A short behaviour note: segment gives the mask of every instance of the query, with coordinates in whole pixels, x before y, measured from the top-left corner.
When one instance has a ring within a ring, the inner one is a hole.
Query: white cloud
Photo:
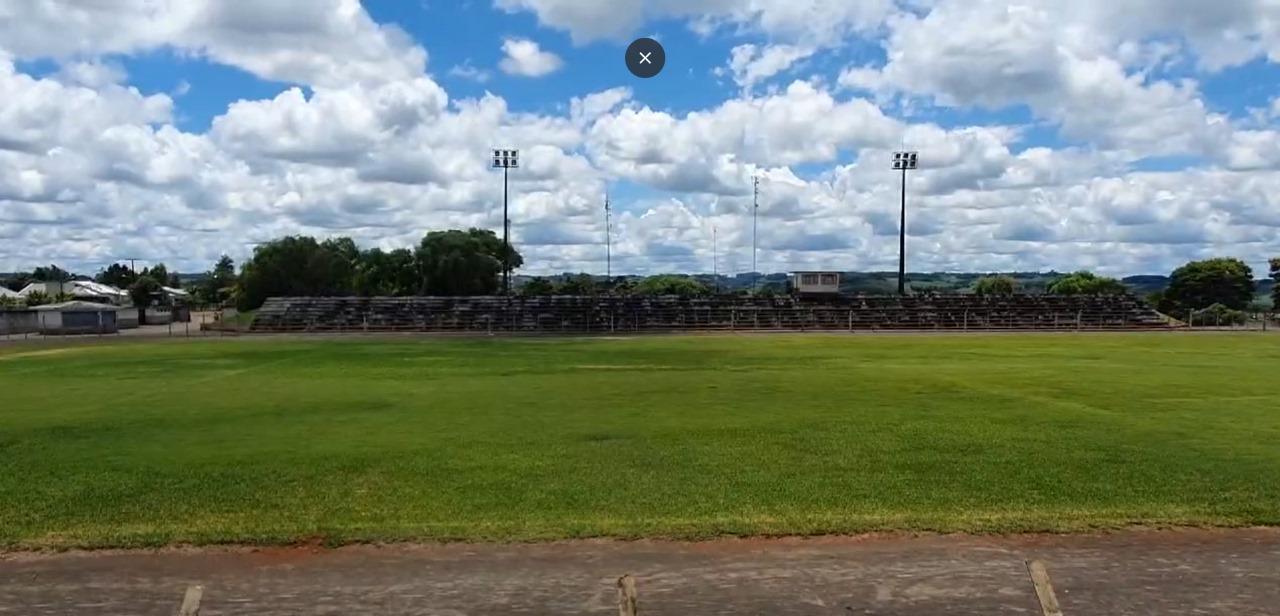
[[[568,31],[577,43],[606,38],[621,40],[633,34],[648,21],[669,18],[688,20],[693,27],[706,32],[722,24],[751,27],[779,37],[795,40],[806,39],[812,44],[828,44],[851,32],[875,28],[895,10],[893,0],[617,0],[610,2],[585,2],[578,0],[496,0],[496,5],[509,11],[530,11],[537,15],[541,23]]]
[[[835,161],[840,150],[893,143],[902,129],[871,103],[858,99],[838,103],[829,93],[800,80],[791,84],[784,92],[765,97],[730,100],[719,107],[678,118],[666,112],[643,108],[625,108],[594,123],[587,139],[589,152],[602,168],[616,174],[671,190],[731,194],[742,192],[753,167]]]
[[[749,92],[755,85],[789,69],[796,63],[814,54],[816,50],[811,47],[788,45],[771,45],[759,47],[750,43],[733,47],[728,65],[737,84]]]
[[[336,87],[355,82],[384,82],[418,76],[424,70],[427,53],[397,27],[375,24],[357,0],[337,0],[229,2],[214,0],[121,0],[117,2],[73,2],[66,0],[13,0],[0,6],[0,40],[6,49],[20,57],[45,57],[64,58],[111,53],[130,53],[169,48],[235,66],[267,79]]]
[[[532,40],[515,38],[509,38],[504,40],[502,47],[505,57],[498,63],[501,70],[507,74],[525,77],[542,77],[558,70],[563,66],[563,61],[553,53],[542,50],[538,44]]]
[[[469,61],[459,65],[456,65],[449,70],[448,75],[472,81],[483,84],[489,81],[491,77],[490,72],[473,66]]]
[[[942,106],[1001,108],[1026,104],[1039,117],[1058,125],[1066,138],[1093,143],[1100,148],[1125,152],[1131,158],[1186,154],[1210,157],[1228,163],[1234,128],[1230,119],[1207,109],[1196,82],[1190,78],[1176,81],[1149,78],[1143,71],[1176,54],[1170,42],[1136,43],[1119,38],[1122,34],[1155,35],[1163,32],[1152,23],[1162,23],[1183,33],[1193,45],[1227,55],[1228,38],[1217,37],[1195,24],[1158,15],[1163,9],[1144,2],[1124,9],[1148,16],[1152,22],[1135,21],[1097,3],[1085,2],[1066,10],[1062,4],[1030,0],[1018,2],[940,0],[926,15],[894,18],[885,44],[888,60],[884,67],[853,66],[841,74],[839,84],[851,89],[876,92],[881,98],[896,93],[925,97]],[[1243,8],[1235,13],[1209,10],[1204,18],[1245,27],[1239,16],[1251,14]],[[1127,63],[1140,64],[1135,72]]]

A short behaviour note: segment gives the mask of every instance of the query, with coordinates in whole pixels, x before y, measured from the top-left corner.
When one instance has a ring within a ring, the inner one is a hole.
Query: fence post
[[[1080,331],[1082,328],[1082,310],[1078,310],[1077,315],[1077,331]]]
[[[968,326],[968,321],[969,311],[966,307],[963,314],[963,320],[962,331],[967,332]]]

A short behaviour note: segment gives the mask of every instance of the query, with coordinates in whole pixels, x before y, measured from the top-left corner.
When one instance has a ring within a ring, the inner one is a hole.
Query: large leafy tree
[[[142,275],[128,288],[129,294],[135,306],[144,309],[150,306],[153,300],[154,295],[160,291],[162,284],[150,275]]]
[[[1127,287],[1122,283],[1114,278],[1102,277],[1087,271],[1079,271],[1059,278],[1050,283],[1046,289],[1048,293],[1062,295],[1119,295],[1127,292]]]
[[[222,255],[211,270],[206,273],[204,279],[194,288],[199,302],[206,304],[220,304],[228,299],[233,294],[236,283],[235,266],[234,260],[226,255]]]
[[[1241,260],[1232,258],[1217,258],[1191,262],[1175,270],[1172,274],[1170,283],[1162,298],[1161,311],[1180,315],[1219,304],[1233,310],[1242,310],[1253,300],[1255,287],[1251,268]]]
[[[1006,275],[998,275],[996,276],[987,276],[980,279],[975,283],[974,290],[975,294],[985,296],[1005,296],[1012,295],[1018,290],[1018,282],[1013,278]]]
[[[454,230],[427,233],[415,252],[421,276],[420,292],[429,295],[485,295],[495,293],[499,288],[504,252],[503,242],[490,230],[472,228],[466,231]],[[523,265],[523,258],[511,247],[506,253],[507,261],[513,270]]]
[[[99,283],[109,285],[121,289],[128,289],[137,280],[138,276],[129,267],[119,263],[113,263],[95,276],[95,280]]]
[[[39,282],[67,282],[73,280],[74,276],[69,272],[55,265],[36,267],[31,274],[32,280]]]
[[[238,307],[242,310],[258,309],[270,296],[343,296],[352,294],[352,267],[347,255],[333,244],[322,244],[309,236],[288,236],[256,246],[252,259],[245,263],[240,280],[240,293],[237,298]]]
[[[414,294],[420,285],[420,277],[417,264],[413,252],[407,249],[397,249],[389,251],[374,248],[361,253],[355,267],[354,286],[356,293],[363,296],[401,296]]]
[[[167,266],[163,263],[157,263],[149,268],[145,268],[138,278],[149,277],[162,286],[167,286],[176,288],[180,286],[179,275],[175,272],[172,273],[168,271]]]

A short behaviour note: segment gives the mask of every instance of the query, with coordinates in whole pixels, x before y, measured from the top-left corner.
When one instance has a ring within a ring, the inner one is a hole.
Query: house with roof
[[[50,297],[56,297],[60,295],[68,295],[80,301],[121,306],[128,305],[132,302],[129,293],[116,287],[87,280],[75,280],[63,282],[33,282],[17,293],[19,297],[25,298],[34,293],[41,293]]]

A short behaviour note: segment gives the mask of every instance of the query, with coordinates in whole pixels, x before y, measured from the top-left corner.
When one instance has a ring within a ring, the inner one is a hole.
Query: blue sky
[[[899,146],[921,151],[922,168],[910,181],[913,268],[923,270],[1094,269],[1113,274],[1162,273],[1188,259],[1228,254],[1259,264],[1280,251],[1280,138],[1280,8],[1265,0],[1174,7],[1173,0],[1136,0],[1122,8],[1102,0],[1085,0],[1070,10],[1048,0],[906,2],[902,0],[619,0],[607,6],[583,0],[347,0],[153,3],[123,0],[112,6],[19,0],[20,9],[0,16],[0,81],[10,94],[0,108],[0,157],[0,271],[53,261],[92,271],[127,253],[196,270],[225,252],[243,260],[247,240],[293,233],[354,236],[362,245],[410,245],[429,228],[493,226],[502,188],[485,164],[488,146],[522,147],[528,166],[512,176],[513,230],[532,272],[599,269],[604,232],[599,205],[608,190],[619,216],[613,231],[618,267],[636,272],[710,270],[710,228],[718,229],[722,272],[740,270],[750,261],[750,178],[762,180],[760,259],[766,268],[882,269],[896,261],[896,238],[885,232],[899,195],[887,158]],[[668,52],[665,70],[655,79],[637,80],[624,67],[625,46],[640,35],[657,38]]]

